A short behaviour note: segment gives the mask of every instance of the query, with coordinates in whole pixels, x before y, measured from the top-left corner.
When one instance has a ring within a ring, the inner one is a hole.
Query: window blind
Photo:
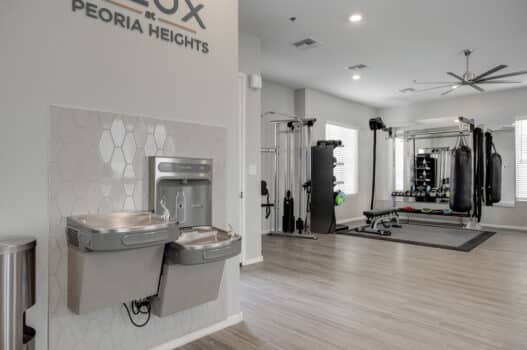
[[[516,142],[516,197],[520,200],[527,201],[527,120],[520,120],[515,123],[516,137],[515,136]]]
[[[358,130],[328,123],[326,126],[326,140],[339,140],[343,142],[344,147],[339,147],[335,150],[334,154],[339,164],[334,170],[334,174],[336,178],[337,182],[343,182],[343,184],[336,187],[349,195],[358,193],[359,179],[358,165],[359,161],[358,142]]]

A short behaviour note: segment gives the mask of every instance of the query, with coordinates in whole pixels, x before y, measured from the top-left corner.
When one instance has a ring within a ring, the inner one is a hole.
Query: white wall
[[[271,81],[265,80],[263,84],[262,95],[262,113],[270,111],[280,112],[291,115],[295,114],[295,92],[293,88],[286,87]],[[274,200],[274,156],[271,154],[262,154],[262,180],[267,181],[270,194],[270,198],[271,204]],[[274,126],[268,121],[273,118],[271,117],[261,119],[262,147],[274,147]],[[262,209],[262,232],[267,234],[274,226],[274,212],[272,209],[270,218],[265,220],[265,211]],[[284,191],[283,181],[279,191],[279,198],[282,198]],[[282,151],[280,163],[284,164],[285,160],[285,156]]]
[[[49,107],[53,104],[88,108],[135,115],[153,115],[169,120],[183,120],[226,127],[228,131],[228,180],[227,189],[229,208],[237,208],[238,177],[237,154],[237,99],[236,78],[238,71],[238,0],[217,1],[203,0],[206,6],[204,13],[208,29],[199,35],[211,44],[211,52],[205,55],[130,32],[71,11],[71,0],[39,1],[3,0],[0,6],[0,42],[2,53],[0,64],[0,113],[2,124],[0,130],[0,160],[3,165],[0,175],[0,211],[2,215],[1,234],[30,234],[38,237],[38,282],[37,305],[30,313],[28,322],[37,327],[38,337],[37,350],[47,349],[48,255],[48,234],[47,203],[48,185],[46,164],[49,133]],[[237,210],[228,211],[228,222],[234,225],[238,222]],[[101,1],[93,0],[96,4],[111,6]]]
[[[247,204],[246,211],[245,257],[247,261],[254,261],[260,259],[262,255],[261,240],[261,209],[260,205],[261,201],[260,190],[261,168],[261,155],[260,151],[261,143],[261,125],[260,121],[261,109],[261,90],[253,89],[248,86],[246,93],[246,123],[245,127],[246,135],[246,159],[245,176],[246,186],[245,199]],[[252,74],[261,74],[261,44],[258,38],[240,32],[239,45],[239,70],[248,76]]]
[[[412,124],[417,120],[448,117],[464,116],[476,119],[477,123],[490,127],[510,125],[518,118],[527,117],[527,88],[518,89],[460,97],[448,98],[426,102],[418,103],[400,107],[383,109],[380,113],[387,125],[394,126]],[[493,225],[501,225],[521,227],[527,226],[527,219],[525,203],[517,203],[515,208],[501,208],[497,207],[491,208],[484,207],[482,222]],[[391,166],[380,171],[381,176],[378,181],[382,183],[389,183],[393,175]],[[381,195],[387,200],[391,191],[391,187],[386,187]],[[510,159],[515,159],[509,154],[503,154],[509,159],[508,163],[510,167]],[[506,152],[511,149],[510,144],[508,148],[504,146],[502,152]]]

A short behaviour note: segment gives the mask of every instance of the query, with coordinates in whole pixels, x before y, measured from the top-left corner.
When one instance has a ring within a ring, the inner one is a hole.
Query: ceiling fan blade
[[[469,86],[476,90],[480,92],[485,92],[485,90],[478,86],[473,84],[469,84]]]
[[[415,91],[416,93],[430,91],[439,89],[443,89],[448,87],[452,87],[453,85],[454,84],[449,84],[447,85],[443,85],[429,88],[421,89]]]
[[[477,81],[492,74],[504,69],[508,67],[507,65],[499,65],[480,75],[474,78],[473,81]]]
[[[457,89],[452,88],[451,89],[447,91],[442,93],[441,96],[443,96],[447,95],[456,90]]]
[[[492,80],[490,81],[485,81],[477,82],[478,86],[480,84],[520,84],[524,82],[519,81],[515,81],[497,80]]]
[[[462,82],[464,82],[464,79],[458,75],[452,72],[447,72],[447,74],[461,81]]]
[[[430,85],[447,84],[458,84],[458,82],[420,82],[416,80],[413,81],[414,84],[423,85]]]
[[[519,72],[515,72],[501,75],[485,78],[474,82],[479,83],[484,81],[493,80],[509,77],[523,75],[527,74],[527,71],[517,71]]]

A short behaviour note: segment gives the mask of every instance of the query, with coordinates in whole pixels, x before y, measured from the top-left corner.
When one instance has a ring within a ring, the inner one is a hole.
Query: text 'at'
[[[204,4],[194,5],[191,0],[185,0],[187,7],[187,11],[188,11],[182,19],[185,22],[187,22],[194,18],[199,25],[203,29],[207,29],[201,17],[199,12],[204,8]],[[160,0],[153,0],[152,2],[154,3],[158,10],[167,15],[173,15],[177,13],[179,9],[179,0],[164,1]],[[146,7],[149,7],[149,1],[145,0],[127,0]],[[172,5],[168,7],[165,3],[171,3]]]

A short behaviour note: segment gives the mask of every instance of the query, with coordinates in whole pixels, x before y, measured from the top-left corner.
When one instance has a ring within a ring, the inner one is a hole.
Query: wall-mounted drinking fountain
[[[149,168],[150,209],[161,215],[168,210],[172,215],[171,219],[177,221],[182,230],[179,239],[167,245],[162,273],[157,297],[153,301],[153,313],[162,317],[217,299],[221,283],[226,260],[241,254],[241,237],[233,233],[212,227],[212,207],[213,161],[208,159],[173,158],[167,157],[150,157]]]
[[[175,222],[166,221],[163,217],[149,212],[118,213],[74,216],[67,219],[66,233],[68,244],[68,308],[76,314],[84,314],[95,310],[120,304],[120,303],[145,298],[157,294],[160,273],[166,244],[177,239],[180,233]]]

